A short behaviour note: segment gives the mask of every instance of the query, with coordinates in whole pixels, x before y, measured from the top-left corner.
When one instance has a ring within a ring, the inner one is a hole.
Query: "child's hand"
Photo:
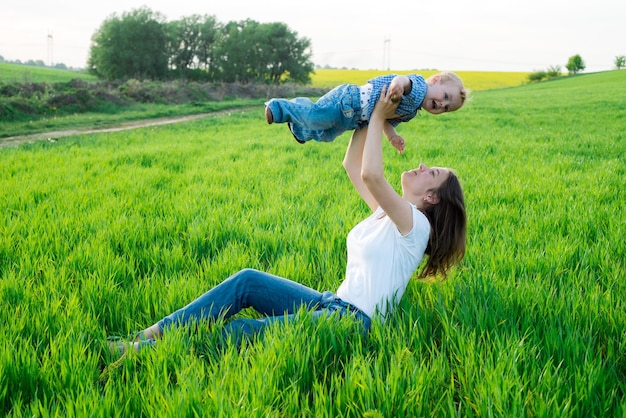
[[[395,82],[395,78],[391,83],[388,90],[390,95],[390,99],[392,103],[398,103],[401,101],[402,97],[404,91],[402,86],[398,83]]]
[[[388,89],[390,93],[391,101],[394,103],[398,103],[402,100],[402,96],[409,93],[411,88],[411,82],[409,78],[405,76],[398,75],[392,79]]]
[[[397,149],[399,153],[403,153],[405,149],[405,141],[403,137],[399,135],[395,134],[397,135],[392,136],[389,140],[392,146]]]

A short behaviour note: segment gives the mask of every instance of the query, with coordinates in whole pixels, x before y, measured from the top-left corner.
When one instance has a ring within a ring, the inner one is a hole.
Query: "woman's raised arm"
[[[390,95],[384,88],[371,116],[362,153],[361,178],[373,200],[377,202],[395,224],[401,234],[407,234],[413,227],[413,217],[410,204],[397,193],[385,178],[384,174],[382,144],[382,136],[385,120],[394,117],[397,103],[392,103]]]
[[[367,133],[367,127],[362,129],[357,129],[354,131],[349,143],[343,162],[343,166],[347,174],[358,193],[370,208],[373,212],[378,207],[378,203],[369,191],[362,179],[361,175],[361,171],[363,154],[363,150]]]

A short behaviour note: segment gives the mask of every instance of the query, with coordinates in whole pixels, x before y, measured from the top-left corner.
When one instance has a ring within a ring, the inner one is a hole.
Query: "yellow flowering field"
[[[368,80],[379,75],[390,74],[408,74],[413,73],[422,75],[426,78],[438,72],[438,70],[385,71],[380,70],[358,70],[336,69],[316,69],[312,77],[312,85],[315,87],[333,87],[342,83],[363,84]],[[527,81],[528,72],[505,72],[455,71],[463,80],[466,87],[473,91],[486,90],[516,86],[523,84]]]

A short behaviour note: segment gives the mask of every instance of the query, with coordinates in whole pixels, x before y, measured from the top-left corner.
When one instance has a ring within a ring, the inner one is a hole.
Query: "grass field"
[[[396,314],[384,324],[374,323],[370,337],[363,341],[347,323],[325,322],[312,326],[304,312],[296,325],[274,328],[240,352],[231,346],[219,351],[209,326],[172,331],[156,348],[128,356],[118,369],[100,380],[101,369],[112,360],[104,344],[107,335],[126,335],[160,319],[240,268],[253,267],[295,280],[320,290],[336,290],[345,270],[345,235],[368,211],[352,189],[340,165],[348,138],[346,134],[330,144],[296,144],[285,126],[264,124],[262,110],[234,112],[183,124],[114,133],[85,135],[0,150],[0,301],[0,412],[8,416],[214,416],[235,417],[296,416],[335,417],[458,416],[557,417],[626,416],[626,261],[624,194],[625,186],[626,70],[570,77],[521,87],[475,92],[470,103],[457,112],[436,116],[425,114],[397,128],[407,141],[407,151],[401,156],[385,143],[385,171],[396,187],[401,172],[422,163],[455,167],[464,186],[469,220],[468,251],[462,266],[443,284],[412,282]]]
[[[71,70],[63,70],[52,68],[31,66],[8,63],[0,63],[0,82],[9,83],[31,83],[46,82],[50,83],[61,82],[68,82],[74,79],[79,78],[85,81],[97,81],[97,78],[84,72],[80,72]]]

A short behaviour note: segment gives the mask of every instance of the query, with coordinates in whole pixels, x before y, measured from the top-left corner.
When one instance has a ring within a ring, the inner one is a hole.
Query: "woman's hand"
[[[393,119],[401,117],[395,113],[399,104],[399,101],[394,103],[392,100],[393,92],[387,89],[386,85],[382,87],[382,88],[380,97],[373,110],[372,117],[382,117],[382,119]]]

